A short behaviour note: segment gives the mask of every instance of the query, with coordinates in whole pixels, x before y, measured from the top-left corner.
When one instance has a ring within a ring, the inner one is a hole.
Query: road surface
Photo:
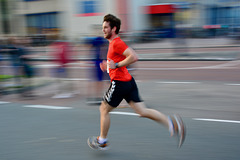
[[[239,150],[240,142],[240,111],[239,106],[240,102],[239,65],[239,61],[215,62],[210,61],[206,62],[139,62],[132,68],[137,68],[133,73],[136,78],[142,97],[149,108],[154,108],[166,114],[180,113],[187,127],[187,135],[186,140],[181,149],[177,149],[175,138],[170,138],[168,131],[163,127],[149,120],[136,116],[130,108],[124,105],[114,111],[111,115],[111,126],[109,134],[110,150],[105,152],[94,151],[89,148],[86,141],[88,136],[99,135],[99,115],[98,106],[91,106],[87,105],[85,100],[87,87],[85,81],[80,81],[81,78],[87,78],[88,73],[85,67],[89,67],[88,64],[83,63],[78,67],[71,70],[71,78],[80,78],[77,82],[81,93],[70,99],[51,99],[52,94],[50,86],[37,90],[39,97],[33,100],[19,99],[17,95],[9,95],[1,97],[0,102],[0,143],[0,159],[5,160],[19,159],[30,160],[50,160],[54,159],[61,160],[77,160],[81,159],[88,160],[99,159],[110,160],[130,160],[134,159],[145,160],[165,159],[174,160],[178,159],[213,160],[226,159],[237,160],[240,156]],[[48,75],[49,68],[42,66],[45,71],[43,75]]]

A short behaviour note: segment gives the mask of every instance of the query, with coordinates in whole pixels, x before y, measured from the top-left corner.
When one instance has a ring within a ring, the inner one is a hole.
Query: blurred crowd
[[[31,58],[31,54],[29,54],[28,48],[30,44],[30,40],[26,37],[15,37],[11,36],[1,40],[0,45],[0,63],[3,64],[2,57],[6,55],[8,56],[10,60],[10,64],[12,65],[12,71],[10,75],[12,79],[14,79],[15,84],[12,86],[17,88],[23,85],[26,86],[21,90],[22,96],[30,97],[33,96],[31,86],[31,79],[34,75],[34,72],[32,67],[31,66],[31,62],[28,60]],[[7,75],[9,75],[5,69],[5,68],[1,67],[0,73],[1,77],[1,81],[0,82],[4,81],[4,78],[11,78]],[[3,92],[3,88],[1,84],[1,92]],[[24,80],[21,78],[24,77]]]
[[[31,58],[37,58],[39,55],[36,50],[39,46],[47,46],[46,56],[48,57],[48,64],[51,63],[54,67],[50,69],[50,76],[54,79],[55,87],[55,93],[51,98],[68,98],[72,97],[77,93],[71,81],[69,81],[70,77],[70,68],[74,66],[74,64],[79,63],[77,56],[79,48],[84,45],[84,48],[88,48],[88,56],[91,61],[88,61],[89,65],[88,72],[89,79],[87,93],[88,97],[87,99],[87,103],[92,104],[96,104],[100,103],[104,86],[104,83],[108,83],[109,79],[107,73],[102,72],[99,65],[106,58],[107,50],[107,45],[106,41],[103,37],[99,36],[93,36],[85,38],[81,43],[72,42],[68,40],[64,37],[60,37],[49,43],[36,45],[36,41],[34,42],[30,37],[10,36],[1,39],[0,46],[0,95],[4,95],[6,88],[15,88],[15,92],[19,94],[20,98],[31,98],[31,99],[36,97],[36,89],[34,89],[32,82],[34,77],[43,74],[35,66],[35,61],[32,61]],[[11,81],[12,82],[11,86],[6,86],[5,82]],[[7,61],[3,60],[7,57]]]

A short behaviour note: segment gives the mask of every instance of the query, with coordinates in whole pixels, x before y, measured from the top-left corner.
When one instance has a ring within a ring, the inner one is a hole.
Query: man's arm
[[[123,55],[127,57],[122,61],[118,62],[117,67],[114,61],[112,60],[110,60],[109,67],[112,69],[114,69],[118,67],[118,68],[120,67],[127,66],[137,61],[138,59],[138,57],[136,53],[133,49],[129,48],[128,48],[124,51]]]

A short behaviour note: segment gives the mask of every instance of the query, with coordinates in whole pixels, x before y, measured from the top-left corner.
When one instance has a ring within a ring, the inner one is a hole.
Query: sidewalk
[[[240,47],[240,42],[237,43],[237,41],[227,38],[206,38],[202,39],[190,38],[186,38],[185,40],[187,45],[189,48],[200,47],[227,47],[231,46],[233,47],[235,46]],[[161,41],[159,41],[148,43],[137,43],[132,45],[132,47],[137,49],[140,48],[172,48],[176,47],[174,41],[177,39],[165,39]]]
[[[159,60],[174,60],[172,61],[181,60],[213,60],[232,60],[239,59],[240,51],[240,42],[238,41],[227,38],[215,38],[197,39],[193,39],[187,38],[189,39],[165,39],[157,41],[146,43],[137,43],[125,42],[137,52],[140,61]],[[50,49],[46,46],[42,47],[34,47],[30,48],[33,56],[32,61],[49,61],[54,60],[50,56]],[[90,55],[91,51],[89,51],[89,47],[82,44],[79,46],[74,48],[74,51],[77,55],[73,58],[83,61],[88,61],[92,58]],[[228,50],[229,47],[232,50]],[[231,48],[235,48],[234,50]]]
[[[148,61],[151,60],[180,61],[193,61],[191,60],[200,61],[204,61],[208,60],[215,61],[225,61],[239,59],[240,55],[240,42],[235,41],[227,38],[212,38],[210,39],[177,39],[166,39],[162,41],[147,43],[132,44],[131,47],[135,49],[137,53],[141,50],[143,50],[150,49],[147,51],[155,50],[156,53],[157,48],[159,52],[158,54],[154,53],[138,54],[140,59],[140,60],[144,60]],[[227,49],[231,47],[232,48],[237,48],[234,50],[229,50]],[[213,49],[218,49],[218,51],[212,51],[210,50],[215,50]],[[202,51],[204,50],[209,50],[207,51]],[[167,52],[169,53],[164,53]]]
[[[207,39],[167,39],[146,43],[136,43],[132,44],[130,41],[126,43],[137,52],[140,61],[161,60],[174,60],[172,61],[181,60],[212,60],[234,60],[239,58],[240,42],[235,41],[227,38],[211,38]],[[90,52],[88,47],[82,45],[74,51],[78,52],[76,58],[80,60],[85,61],[91,60]],[[50,59],[46,53],[48,49],[46,48],[38,48],[39,56],[34,60],[39,60],[48,61]],[[228,48],[235,48],[235,50],[228,50]],[[217,51],[213,51],[214,49],[218,49]]]

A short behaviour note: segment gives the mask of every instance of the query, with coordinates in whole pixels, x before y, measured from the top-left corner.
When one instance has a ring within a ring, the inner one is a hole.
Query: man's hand
[[[108,63],[109,67],[109,68],[113,69],[117,69],[116,68],[115,62],[111,59],[109,59],[109,65]]]
[[[105,72],[107,69],[107,61],[105,60],[103,60],[101,64],[100,62],[100,67],[103,72]]]

